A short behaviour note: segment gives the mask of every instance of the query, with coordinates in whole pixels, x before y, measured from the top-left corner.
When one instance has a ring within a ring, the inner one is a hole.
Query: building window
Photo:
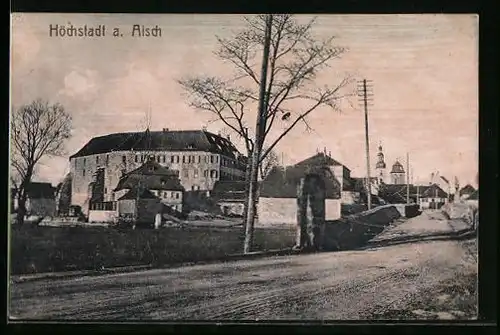
[[[122,163],[124,163],[125,165],[126,161],[126,157],[124,154],[122,157]]]
[[[171,198],[174,198],[174,192],[171,192]]]
[[[209,175],[209,171],[208,170],[204,170],[204,177],[208,177]]]
[[[182,156],[182,163],[186,163],[186,156]]]
[[[210,156],[205,156],[205,162],[208,163],[209,163],[210,158],[208,157]]]
[[[170,160],[172,164],[173,162],[174,164],[175,155],[172,155]]]
[[[167,192],[163,192],[163,198],[167,198],[168,193]]]
[[[99,164],[99,157],[97,154],[96,159],[96,164]]]
[[[162,157],[162,162],[165,163],[166,161],[166,157],[164,154]]]
[[[194,169],[194,177],[197,178],[198,176],[198,169]]]
[[[198,163],[201,163],[201,156],[198,156]]]
[[[86,158],[83,158],[83,166],[87,165],[86,164]]]
[[[109,163],[109,154],[106,154],[106,167]]]
[[[175,198],[178,199],[179,199],[179,193],[175,193]]]
[[[104,193],[107,194],[108,192],[107,193],[107,188],[105,187],[104,189]]]
[[[85,169],[83,169],[82,172],[82,176],[85,177]]]
[[[210,163],[212,163],[213,165],[214,161],[214,157],[212,154],[210,157]]]
[[[216,155],[215,158],[215,163],[219,163],[219,156]]]
[[[216,170],[211,170],[210,176],[212,177],[210,178],[217,178],[218,173],[217,172]]]
[[[138,163],[138,155],[136,155],[135,158],[135,163]]]
[[[187,178],[189,177],[189,171],[188,170],[184,170],[184,177]]]

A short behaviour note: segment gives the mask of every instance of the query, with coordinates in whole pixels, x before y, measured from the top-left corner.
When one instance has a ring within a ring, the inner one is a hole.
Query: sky
[[[174,14],[79,14],[17,13],[11,15],[11,107],[15,109],[38,98],[61,103],[73,118],[72,138],[66,143],[66,157],[44,157],[37,168],[36,180],[58,183],[69,170],[69,158],[93,137],[116,132],[143,131],[146,126],[146,116],[149,109],[151,130],[172,129],[200,129],[205,126],[211,131],[226,134],[227,130],[207,113],[193,109],[177,80],[188,76],[207,75],[230,79],[234,69],[213,55],[217,45],[216,36],[229,37],[244,27],[245,22],[242,15]],[[335,36],[335,44],[348,50],[317,77],[318,85],[334,85],[347,76],[355,78],[372,80],[374,99],[368,109],[371,169],[375,167],[377,147],[382,144],[388,170],[397,159],[406,167],[407,152],[414,182],[428,182],[430,174],[436,171],[450,179],[457,176],[462,186],[468,183],[475,185],[478,171],[478,16],[465,14],[420,14],[416,15],[319,15],[312,31],[319,40]],[[355,97],[342,103],[340,112],[321,107],[308,118],[309,130],[301,123],[275,147],[284,164],[292,164],[325,149],[334,158],[350,168],[353,176],[366,176],[364,113]],[[65,38],[49,36],[50,24],[82,26],[106,25],[107,36],[102,38]],[[162,31],[162,37],[133,37],[129,34],[134,24],[153,26],[158,25]],[[123,37],[111,37],[112,27],[121,28]],[[297,15],[299,22],[305,22],[313,16]],[[278,135],[283,126],[279,124],[271,135]],[[293,107],[300,111],[306,105],[299,103]],[[254,124],[254,114],[248,114],[250,124]],[[235,141],[242,151],[241,142]]]

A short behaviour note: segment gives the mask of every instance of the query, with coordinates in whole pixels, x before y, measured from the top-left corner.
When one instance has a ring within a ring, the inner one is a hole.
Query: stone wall
[[[260,197],[257,206],[257,213],[258,219],[256,225],[266,226],[269,225],[279,225],[283,224],[288,225],[297,225],[297,198],[270,198]],[[341,216],[341,203],[340,199],[325,199],[325,216],[326,220],[338,220]]]
[[[387,205],[374,208],[374,209],[367,211],[334,221],[327,221],[325,228],[324,244],[323,248],[326,250],[347,250],[357,248],[363,246],[371,239],[381,232],[392,222],[402,216],[396,207],[392,205]]]
[[[118,215],[117,211],[95,210],[90,210],[89,213],[88,223],[115,223],[117,220]]]

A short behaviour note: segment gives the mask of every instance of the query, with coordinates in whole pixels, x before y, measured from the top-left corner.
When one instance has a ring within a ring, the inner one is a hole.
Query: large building
[[[241,180],[245,179],[246,159],[236,148],[229,139],[204,130],[192,130],[172,131],[164,128],[162,131],[152,131],[125,133],[117,133],[93,138],[76,153],[70,157],[71,181],[71,203],[82,207],[83,213],[88,213],[89,202],[92,194],[92,184],[95,180],[97,171],[104,181],[102,202],[108,202],[117,201],[114,191],[121,177],[129,172],[138,168],[149,159],[153,160],[169,169],[178,171],[181,183],[186,191],[211,191],[216,181],[223,180]]]

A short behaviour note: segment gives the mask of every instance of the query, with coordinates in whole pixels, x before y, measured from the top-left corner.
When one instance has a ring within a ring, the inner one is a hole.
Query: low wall
[[[465,221],[470,224],[478,224],[479,218],[479,209],[477,204],[473,203],[469,203],[465,201],[461,201],[459,202],[455,202],[449,203],[442,207],[441,209],[446,216],[450,219],[460,219]]]
[[[270,198],[260,197],[258,201],[257,208],[257,214],[258,218],[257,223],[259,225],[288,224],[296,224],[297,216],[297,200],[294,198]]]
[[[258,215],[257,225],[283,225],[281,224],[293,225],[297,224],[297,198],[270,198],[260,197],[257,207],[257,217]],[[325,220],[338,220],[341,216],[341,203],[340,199],[325,199]]]
[[[95,222],[104,223],[109,223],[116,222],[118,215],[117,211],[94,210],[93,210],[89,210],[89,215],[88,222],[91,223]]]
[[[385,205],[358,214],[352,215],[342,219],[334,221],[327,221],[325,228],[324,246],[322,247],[326,250],[345,250],[352,249],[363,246],[367,242],[379,234],[391,223],[402,216],[398,210],[394,205]]]

